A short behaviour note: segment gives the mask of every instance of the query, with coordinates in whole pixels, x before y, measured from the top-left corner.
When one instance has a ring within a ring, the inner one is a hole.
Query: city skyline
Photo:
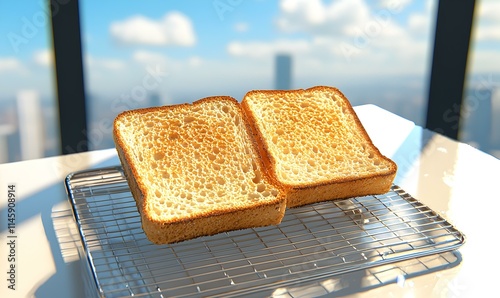
[[[228,95],[240,100],[250,90],[276,88],[275,59],[277,54],[286,53],[292,61],[290,84],[293,88],[306,88],[318,85],[327,85],[339,88],[354,105],[375,104],[423,126],[425,117],[436,8],[435,1],[389,0],[368,1],[364,0],[343,1],[299,0],[267,1],[263,0],[243,1],[230,1],[220,0],[192,3],[188,1],[168,3],[157,0],[150,1],[147,5],[133,1],[101,1],[89,0],[80,2],[85,89],[90,119],[109,119],[119,111],[142,106],[153,96],[156,104],[172,104],[191,101],[211,95]],[[52,117],[57,114],[54,65],[50,33],[50,12],[43,1],[27,0],[22,2],[0,2],[0,54],[1,106],[9,108],[20,92],[35,91],[39,95],[44,112]],[[475,27],[471,41],[466,88],[471,89],[479,87],[493,89],[500,87],[500,67],[491,61],[500,61],[500,53],[497,49],[500,42],[500,17],[493,12],[500,10],[500,3],[489,0],[478,0]],[[1,113],[0,125],[13,121],[10,110]],[[47,130],[54,130],[55,125],[48,119]],[[53,137],[48,137],[50,145],[56,142]]]
[[[461,126],[461,141],[468,143],[485,152],[500,158],[500,131],[498,125],[494,124],[498,122],[498,118],[492,115],[497,115],[500,110],[500,88],[492,89],[470,87],[466,92],[463,107]],[[88,144],[90,150],[113,148],[114,144],[111,135],[111,123],[118,112],[111,108],[116,100],[96,95],[87,95],[88,127],[86,134],[89,139]],[[52,101],[40,98],[41,114],[40,126],[43,131],[43,140],[39,143],[43,148],[45,156],[59,155],[59,146],[56,110]],[[8,152],[8,161],[15,161],[22,160],[21,149],[22,138],[18,130],[18,125],[22,125],[16,114],[20,104],[17,99],[11,101],[11,105],[5,103],[0,103],[0,116],[9,115],[7,123],[7,148],[0,142],[1,147]],[[403,105],[397,101],[384,101],[383,96],[366,102],[358,101],[351,101],[354,105],[371,104],[378,101],[377,105],[407,119],[412,119],[418,125],[422,125],[425,116],[421,107],[422,103],[410,101]],[[131,109],[162,105],[162,99],[157,93],[152,92],[147,94],[141,102],[135,102],[129,107],[122,106],[123,109],[129,108]],[[402,95],[407,90],[403,88],[399,91]]]

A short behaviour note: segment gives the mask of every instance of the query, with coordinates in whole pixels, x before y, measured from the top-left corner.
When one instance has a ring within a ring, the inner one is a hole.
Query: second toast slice
[[[304,90],[277,91],[269,90],[257,90],[248,92],[242,102],[242,107],[248,118],[260,146],[261,154],[270,173],[287,191],[287,207],[294,207],[317,202],[365,195],[380,194],[388,192],[396,175],[397,167],[393,161],[382,155],[372,142],[345,96],[337,88],[319,86]]]

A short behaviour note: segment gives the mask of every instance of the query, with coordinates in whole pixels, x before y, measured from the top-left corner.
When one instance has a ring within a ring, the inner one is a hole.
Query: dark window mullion
[[[460,112],[463,99],[464,86],[469,46],[475,6],[475,0],[440,0],[438,6],[432,64],[427,111],[426,128],[443,134],[454,139],[458,138],[460,119]]]
[[[80,27],[79,4],[78,0],[65,1],[61,4],[60,1],[51,0],[49,8],[52,18],[53,45],[55,56],[55,63],[59,111],[61,146],[61,154],[66,154],[78,152],[88,151],[86,111],[86,106],[84,88],[82,54]]]

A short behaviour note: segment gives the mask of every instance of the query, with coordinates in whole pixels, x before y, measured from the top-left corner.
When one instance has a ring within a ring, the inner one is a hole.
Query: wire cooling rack
[[[169,245],[156,245],[149,242],[142,230],[139,214],[120,166],[100,169],[71,173],[66,180],[66,187],[80,233],[88,267],[98,296],[105,297],[140,296],[166,297],[209,296],[237,296],[242,294],[263,293],[267,296],[286,287],[354,271],[392,263],[456,250],[466,241],[462,234],[438,214],[415,199],[395,184],[389,192],[383,195],[367,196],[315,204],[287,210],[282,223],[276,226],[239,230],[191,240]]]

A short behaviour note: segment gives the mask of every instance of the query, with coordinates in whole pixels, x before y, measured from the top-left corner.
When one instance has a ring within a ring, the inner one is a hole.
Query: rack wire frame
[[[141,227],[140,216],[121,167],[117,166],[73,173],[67,176],[65,185],[80,235],[86,261],[97,295],[103,297],[144,296],[166,297],[215,296],[235,296],[254,293],[269,293],[287,286],[295,285],[354,271],[392,263],[457,250],[465,241],[465,236],[441,216],[414,198],[395,184],[387,194],[319,203],[287,210],[284,218],[280,225],[232,231],[167,245],[155,245],[147,239]]]

